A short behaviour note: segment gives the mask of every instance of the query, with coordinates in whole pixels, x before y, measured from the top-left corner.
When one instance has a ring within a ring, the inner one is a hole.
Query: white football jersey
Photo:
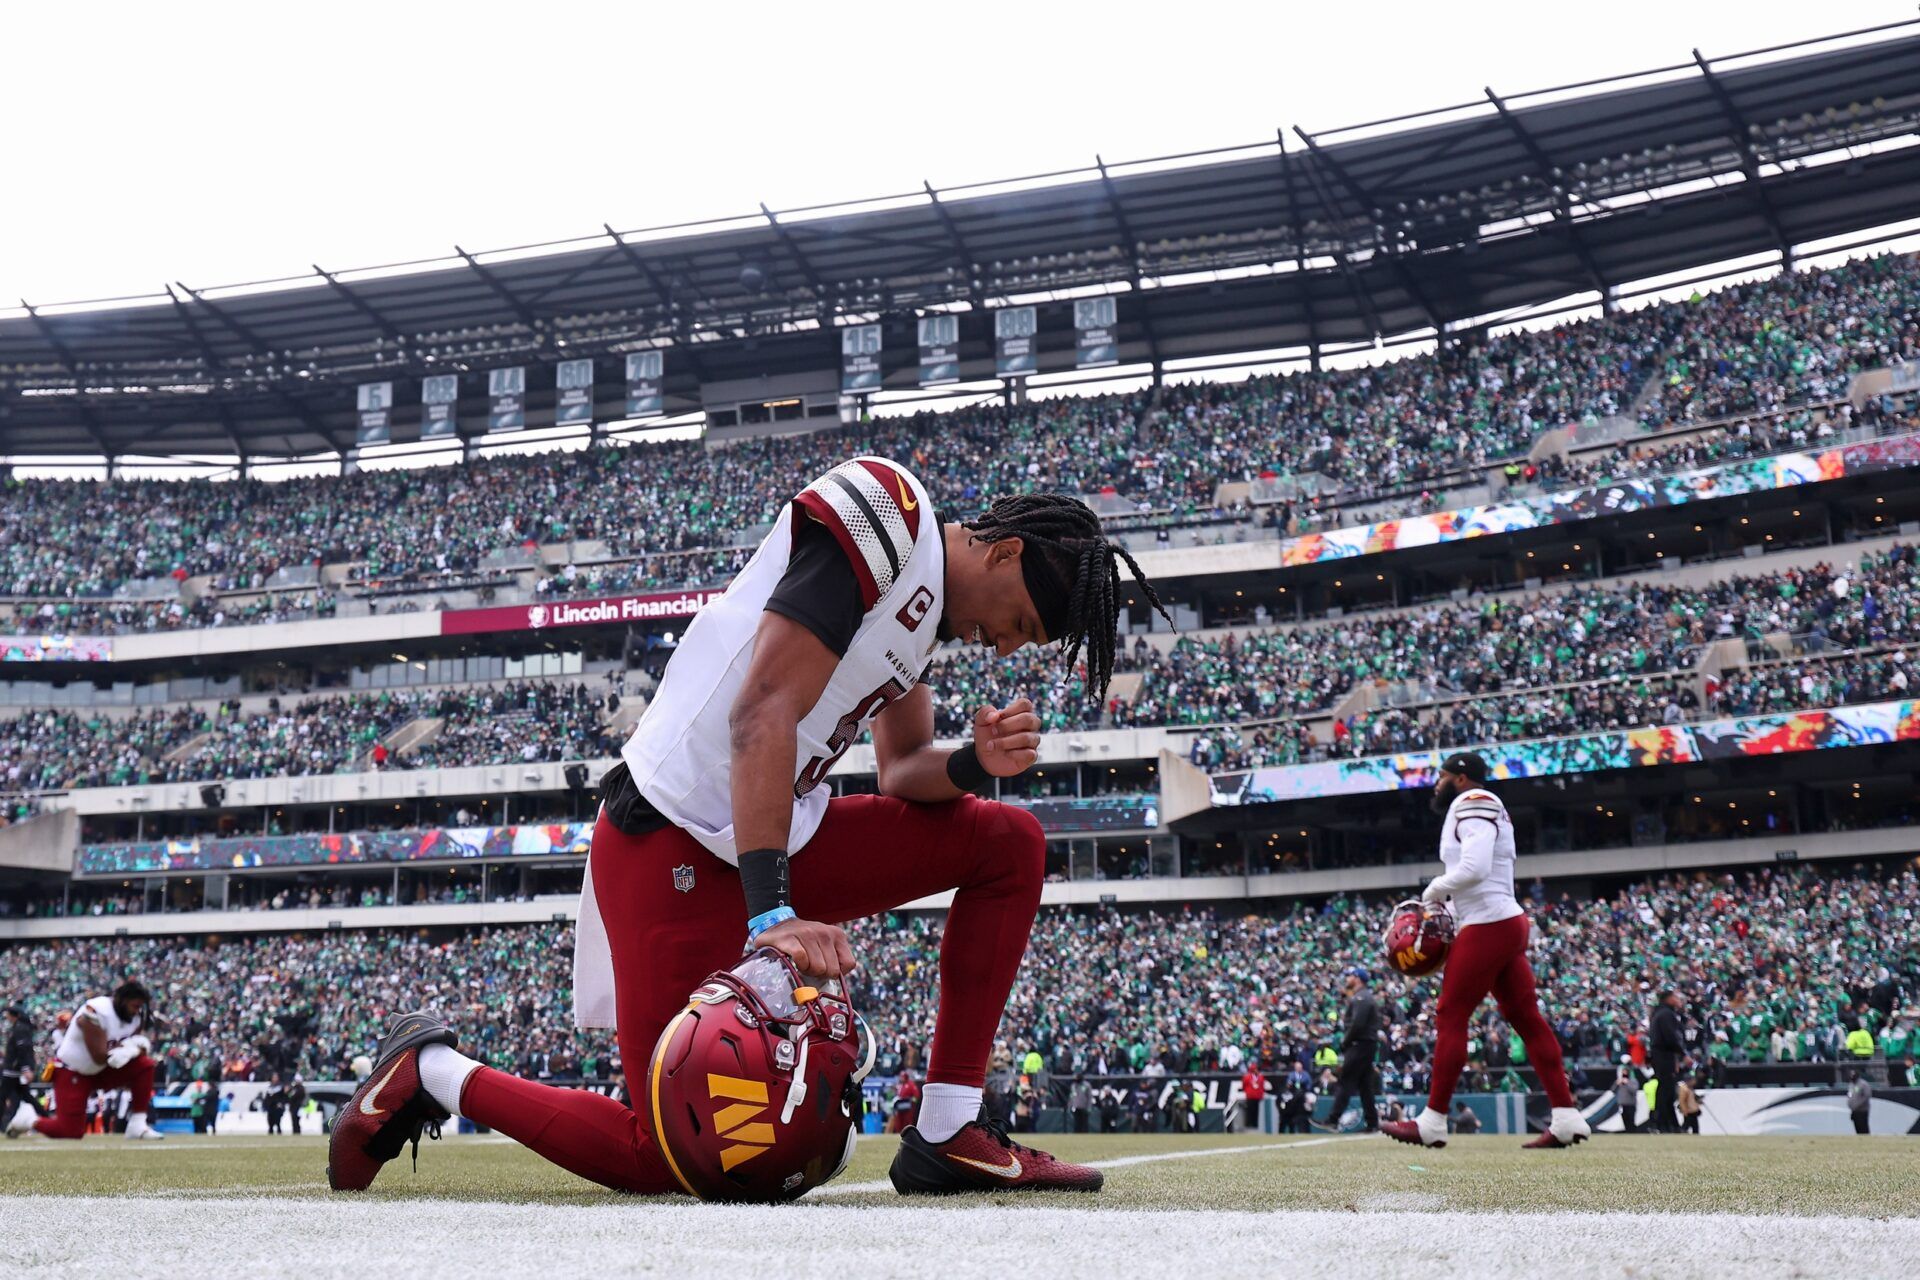
[[[926,491],[909,471],[888,460],[861,456],[828,471],[786,506],[756,553],[722,595],[703,606],[685,633],[623,754],[639,792],[663,815],[729,864],[738,860],[733,837],[729,713],[753,656],[755,635],[767,602],[786,572],[795,539],[794,519],[811,517],[827,527],[847,552],[860,583],[866,614],[818,702],[797,725],[793,813],[787,848],[798,852],[817,830],[828,803],[826,774],[884,708],[913,689],[939,642],[936,635],[944,607],[945,546]]]
[[[114,1008],[113,997],[103,995],[88,1000],[79,1008],[60,1041],[56,1056],[60,1064],[79,1074],[94,1075],[105,1067],[104,1061],[96,1061],[88,1051],[81,1027],[83,1020],[93,1020],[105,1030],[108,1050],[142,1031],[144,1024],[144,1014],[131,1019],[122,1019]]]
[[[1523,913],[1515,895],[1514,881],[1517,852],[1513,825],[1501,799],[1490,791],[1475,787],[1462,791],[1450,804],[1441,835],[1440,856],[1450,877],[1460,868],[1463,857],[1463,835],[1480,835],[1474,828],[1492,826],[1491,866],[1480,880],[1451,892],[1452,907],[1456,923],[1461,926],[1497,922]]]
[[[928,494],[911,472],[888,460],[860,456],[827,472],[787,505],[754,555],[721,596],[708,602],[691,623],[623,753],[636,787],[655,809],[718,857],[737,866],[732,817],[730,711],[750,664],[760,617],[791,561],[797,511],[827,527],[846,552],[859,580],[865,615],[820,699],[797,726],[794,797],[787,849],[799,852],[818,829],[829,802],[825,776],[880,711],[913,688],[939,643],[936,635],[944,609],[945,546]],[[617,1014],[608,925],[598,911],[590,866],[584,878],[574,957],[574,1018],[581,1027],[616,1028]]]

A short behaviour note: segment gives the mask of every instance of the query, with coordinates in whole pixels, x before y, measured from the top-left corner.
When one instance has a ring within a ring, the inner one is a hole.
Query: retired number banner
[[[869,392],[879,389],[882,379],[881,357],[882,339],[881,325],[876,324],[847,327],[841,330],[843,361],[842,390],[846,392]]]
[[[589,424],[593,421],[594,377],[594,364],[590,358],[559,362],[556,369],[555,425]]]
[[[489,432],[515,431],[525,428],[525,407],[526,371],[524,365],[491,370],[489,374],[489,395],[491,401],[488,428]]]
[[[391,439],[393,382],[358,384],[356,399],[358,418],[356,438],[358,444],[364,445],[388,443]]]
[[[663,395],[663,352],[656,350],[650,350],[626,355],[626,413],[629,418],[659,415],[664,412]]]
[[[459,392],[457,375],[437,375],[423,379],[421,392],[422,408],[420,435],[423,440],[452,436],[457,433],[457,404]]]
[[[1037,368],[1037,315],[1034,306],[1001,309],[995,312],[995,371],[998,376],[1013,377],[1033,374]]]
[[[958,319],[956,315],[946,314],[925,317],[918,320],[918,335],[920,351],[920,386],[929,386],[959,382]]]
[[[1076,333],[1076,368],[1089,368],[1116,365],[1119,361],[1116,325],[1117,310],[1114,297],[1107,296],[1075,300],[1074,317]]]

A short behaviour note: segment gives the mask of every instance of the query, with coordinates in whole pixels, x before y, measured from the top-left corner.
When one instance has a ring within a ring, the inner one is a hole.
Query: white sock
[[[977,1119],[982,1104],[983,1088],[943,1083],[931,1083],[924,1086],[916,1127],[926,1141],[937,1144],[949,1140],[965,1125]]]
[[[428,1045],[418,1052],[418,1067],[423,1089],[453,1116],[461,1116],[460,1103],[462,1091],[469,1076],[482,1064],[444,1045]]]
[[[1437,1111],[1430,1107],[1425,1107],[1418,1117],[1418,1124],[1424,1130],[1431,1133],[1445,1134],[1448,1130],[1448,1118],[1445,1113]]]

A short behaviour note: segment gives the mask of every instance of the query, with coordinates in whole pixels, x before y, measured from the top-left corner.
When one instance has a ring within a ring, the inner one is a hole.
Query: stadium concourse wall
[[[213,783],[225,789],[221,808],[240,809],[275,806],[404,802],[427,797],[559,792],[566,789],[564,770],[573,762],[557,761],[240,779],[202,778],[182,782],[73,789],[65,794],[63,804],[84,816],[130,816],[142,813],[182,812],[206,808],[199,790]],[[1043,736],[1038,763],[1041,767],[1102,761],[1152,760],[1168,749],[1177,751],[1186,738],[1168,727],[1114,730],[1062,731]],[[878,771],[871,743],[851,747],[829,775],[868,776]],[[605,758],[586,761],[591,787],[615,761]]]
[[[1144,551],[1137,558],[1149,577],[1167,579],[1265,572],[1517,532],[1916,467],[1920,467],[1920,432],[1731,462],[1712,467],[1579,488],[1297,536],[1216,546]],[[589,599],[568,598],[485,608],[428,611],[120,636],[89,642],[81,655],[65,636],[19,637],[5,649],[10,661],[154,661],[327,647],[344,643],[396,643],[445,636],[680,619],[692,616],[718,589],[691,588]]]
[[[81,845],[73,864],[82,878],[172,873],[291,869],[331,866],[377,866],[502,861],[587,855],[596,824],[592,819],[497,826],[424,827],[410,829],[182,837],[140,842]],[[1048,834],[1077,834],[1113,831],[1134,835],[1150,830],[1157,824],[1158,796],[1145,792],[1087,797],[1049,797],[1008,800],[1034,815]]]
[[[298,932],[338,929],[457,927],[572,921],[577,916],[577,895],[567,893],[511,902],[146,913],[11,919],[0,919],[0,942],[79,937],[201,935]],[[1908,827],[1523,855],[1516,862],[1516,877],[1524,881],[1692,870],[1768,863],[1871,858],[1920,852],[1920,836]],[[1042,907],[1212,903],[1324,896],[1345,892],[1410,893],[1433,875],[1432,863],[1418,862],[1291,873],[1051,882],[1042,886]],[[901,910],[945,910],[954,895],[943,893],[904,904]]]

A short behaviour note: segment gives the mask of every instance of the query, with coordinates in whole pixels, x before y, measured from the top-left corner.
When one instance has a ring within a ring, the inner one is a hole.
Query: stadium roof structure
[[[725,383],[838,370],[840,325],[878,320],[885,328],[885,387],[917,386],[917,316],[958,312],[963,379],[992,379],[992,308],[1029,302],[1041,307],[1040,372],[1073,367],[1072,297],[1105,292],[1116,297],[1122,362],[1154,364],[1285,348],[1321,351],[1419,333],[1457,333],[1493,317],[1755,254],[1779,253],[1914,217],[1920,203],[1920,29],[1911,21],[1748,54],[1690,60],[1627,76],[1473,102],[1319,134],[1296,129],[1257,144],[866,200],[628,232],[408,263],[215,288],[174,284],[153,296],[31,307],[0,317],[0,454],[293,456],[353,446],[356,383],[395,379],[400,423],[412,421],[420,377],[526,364],[530,424],[552,405],[555,361],[594,357],[600,395],[618,418],[624,353],[664,348],[669,412],[697,410]],[[463,379],[462,426],[484,419],[484,378]]]

